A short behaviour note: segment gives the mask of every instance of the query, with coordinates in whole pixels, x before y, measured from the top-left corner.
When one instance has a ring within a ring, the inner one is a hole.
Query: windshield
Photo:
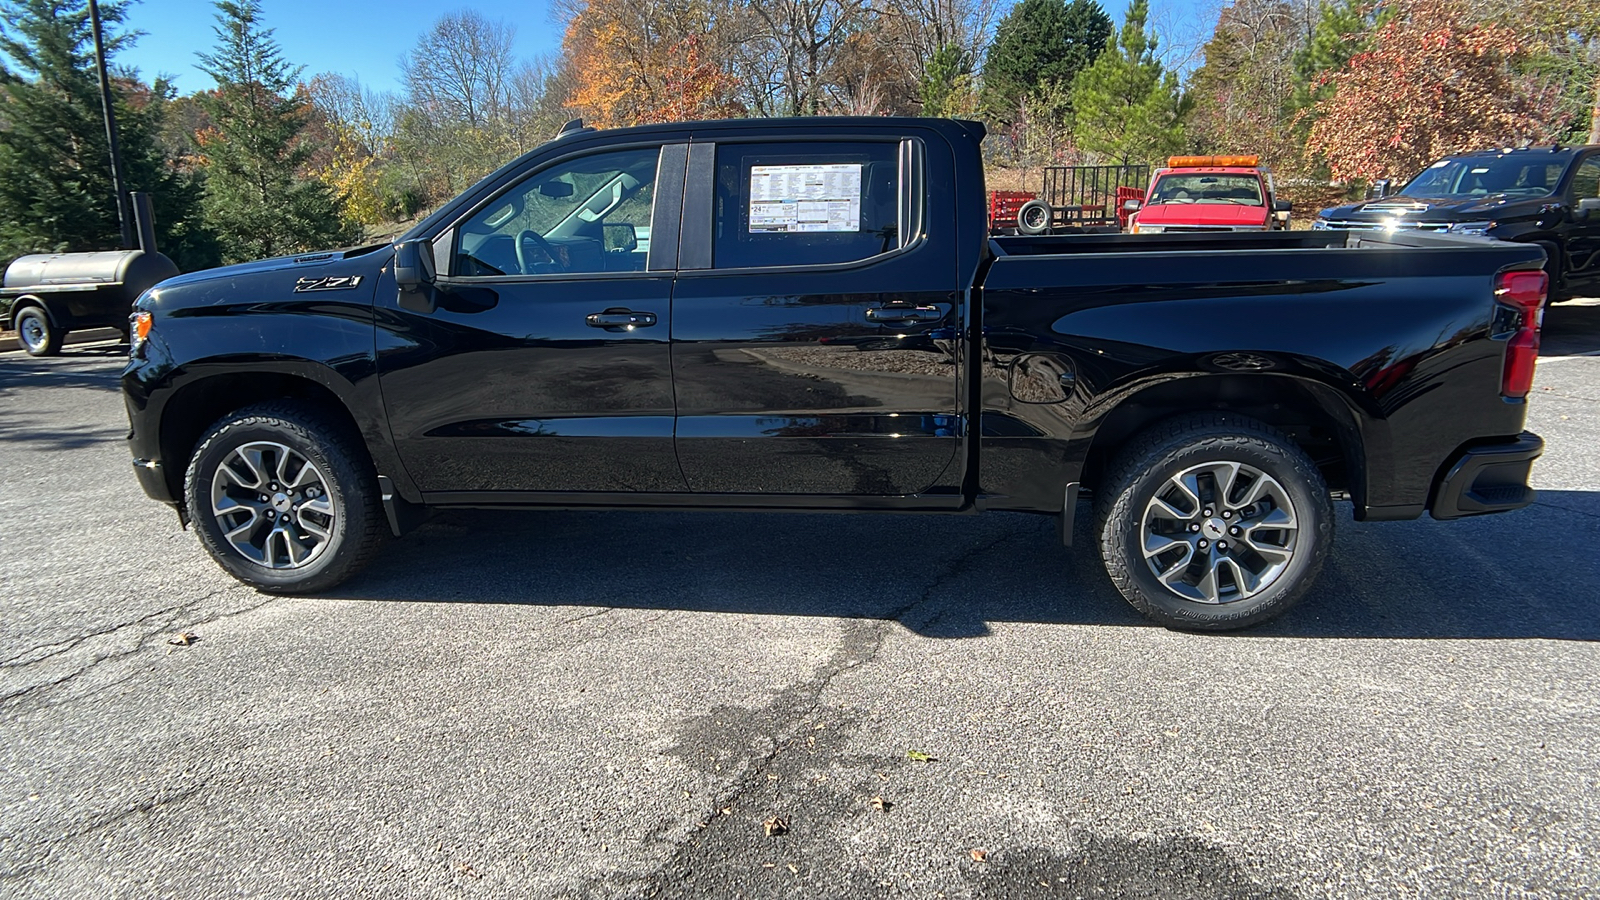
[[[1566,161],[1530,160],[1526,156],[1512,157],[1501,156],[1440,160],[1399,191],[1400,195],[1423,198],[1488,196],[1492,194],[1528,197],[1544,196],[1552,193],[1566,165]]]
[[[1258,206],[1263,205],[1261,183],[1258,177],[1249,175],[1207,174],[1164,174],[1157,181],[1147,201],[1151,204],[1162,203],[1225,203]]]

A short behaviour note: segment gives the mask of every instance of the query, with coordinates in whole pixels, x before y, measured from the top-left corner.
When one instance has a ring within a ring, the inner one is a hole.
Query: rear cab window
[[[851,263],[887,254],[904,246],[906,212],[903,208],[900,142],[894,141],[810,142],[719,144],[716,150],[716,187],[712,266],[717,269],[781,267]]]

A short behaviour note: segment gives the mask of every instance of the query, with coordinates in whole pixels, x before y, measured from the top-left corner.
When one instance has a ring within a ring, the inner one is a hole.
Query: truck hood
[[[357,248],[286,256],[202,270],[176,276],[161,282],[139,299],[140,307],[169,309],[236,303],[246,296],[259,300],[280,300],[294,296],[301,282],[327,278],[359,279],[332,283],[351,287],[370,287],[383,267],[393,257],[392,245],[388,243]]]
[[[342,261],[369,255],[393,246],[388,243],[341,250],[315,252],[272,258],[201,270],[176,276],[161,283],[160,287],[168,288],[221,279],[231,279],[294,268],[310,270],[328,267]]]
[[[1453,222],[1500,219],[1539,214],[1543,207],[1555,201],[1552,196],[1512,199],[1502,193],[1476,197],[1422,197],[1396,196],[1321,210],[1318,217],[1326,219],[1379,222],[1390,219],[1430,222]]]
[[[1174,226],[1263,227],[1267,224],[1268,212],[1265,206],[1251,206],[1229,203],[1160,203],[1144,207],[1137,213],[1136,222],[1141,225],[1170,227]]]

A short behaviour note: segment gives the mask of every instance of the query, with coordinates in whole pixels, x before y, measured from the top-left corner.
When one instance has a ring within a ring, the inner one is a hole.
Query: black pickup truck
[[[262,591],[318,592],[346,579],[432,507],[899,511],[925,514],[1012,510],[1056,516],[1069,544],[1080,496],[1095,502],[1094,535],[1113,582],[1132,604],[1162,624],[1193,629],[1239,628],[1279,614],[1307,591],[1331,547],[1335,501],[1350,501],[1357,520],[1447,518],[1517,509],[1533,500],[1525,479],[1543,443],[1523,430],[1546,282],[1539,247],[1427,234],[1302,232],[989,238],[978,124],[947,120],[818,118],[662,125],[600,132],[578,126],[494,173],[390,244],[257,262],[171,278],[138,299],[130,361],[123,376],[136,474],[149,496],[174,506],[225,571]]]
[[[1484,236],[1504,241],[1537,244],[1544,250],[1552,300],[1600,294],[1600,145],[1489,150],[1447,157],[1435,162],[1397,192],[1389,194],[1386,182],[1379,182],[1378,196],[1365,202],[1322,210],[1311,226],[1317,230],[1410,230]]]

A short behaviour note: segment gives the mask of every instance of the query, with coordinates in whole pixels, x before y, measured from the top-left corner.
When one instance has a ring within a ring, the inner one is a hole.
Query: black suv
[[[1389,194],[1381,181],[1378,198],[1355,204],[1322,210],[1313,224],[1313,229],[1417,230],[1488,236],[1500,240],[1539,244],[1546,250],[1551,300],[1600,293],[1600,145],[1485,151],[1448,157],[1431,165],[1396,193]]]

